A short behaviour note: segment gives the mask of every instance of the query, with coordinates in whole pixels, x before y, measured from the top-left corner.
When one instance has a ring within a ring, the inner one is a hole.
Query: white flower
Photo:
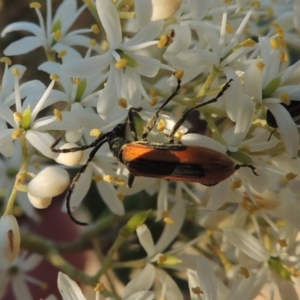
[[[183,201],[178,198],[174,206],[167,217],[171,222],[165,221],[166,223],[164,230],[156,244],[154,244],[151,234],[149,230],[146,225],[139,226],[136,231],[140,242],[143,247],[147,253],[149,263],[158,261],[158,264],[167,264],[168,258],[168,253],[161,254],[168,245],[175,239],[179,232],[182,226],[184,218],[185,212],[185,205]],[[183,299],[182,295],[179,289],[176,284],[173,280],[167,273],[157,267],[155,270],[155,276],[160,282],[163,287],[161,293],[161,298],[179,299]],[[173,263],[175,260],[178,264],[179,261],[170,256],[170,259]],[[154,278],[150,277],[152,278],[151,284],[153,282]]]
[[[256,59],[247,69],[244,75],[246,91],[262,104],[264,104],[271,112],[275,118],[278,126],[280,130],[282,139],[288,153],[292,157],[296,157],[298,151],[299,139],[298,128],[288,111],[281,105],[280,106],[281,101],[300,100],[300,89],[299,84],[295,83],[299,75],[298,75],[300,68],[300,60],[287,68],[285,68],[281,71],[282,65],[284,65],[284,61],[280,55],[282,50],[277,48],[276,44],[277,42],[275,38],[263,37],[259,39],[258,49],[260,52],[261,59]]]
[[[38,266],[42,260],[42,257],[36,254],[29,255],[25,252],[22,252],[20,256],[9,266],[4,265],[0,262],[0,299],[5,295],[7,286],[11,283],[13,293],[16,300],[34,300],[27,285],[29,283],[37,285],[42,286],[42,282],[37,279],[27,274]]]
[[[47,16],[45,21],[40,11],[41,4],[37,3],[31,4],[31,7],[35,9],[39,20],[39,26],[33,23],[27,22],[19,22],[13,23],[4,28],[1,34],[2,37],[11,32],[16,31],[27,31],[33,34],[33,36],[28,36],[10,44],[4,51],[5,54],[9,56],[14,55],[18,55],[27,53],[39,47],[43,47],[47,55],[51,55],[52,50],[56,51],[62,47],[65,49],[72,49],[71,46],[77,45],[89,47],[89,39],[81,34],[91,32],[91,30],[80,30],[68,32],[70,28],[82,12],[87,7],[84,5],[77,11],[77,4],[75,0],[69,0],[63,1],[59,8],[57,10],[55,15],[52,20],[52,0],[47,0]],[[78,53],[76,57],[81,57]],[[74,50],[69,51],[74,53]]]
[[[231,289],[227,288],[222,282],[219,278],[217,278],[212,264],[203,256],[198,256],[196,266],[196,271],[190,269],[187,271],[188,277],[188,281],[190,290],[191,300],[195,300],[199,299],[200,294],[203,300],[217,299],[224,300],[235,300],[246,299],[250,300],[254,298],[252,298],[252,291],[254,288],[255,277],[253,273],[250,278],[246,278],[240,275],[235,281]]]
[[[141,75],[148,77],[154,77],[161,67],[171,70],[175,70],[174,69],[164,65],[158,60],[153,58],[135,53],[138,50],[157,44],[153,39],[157,37],[161,30],[163,25],[163,21],[150,22],[137,33],[133,38],[123,41],[120,20],[114,4],[109,0],[96,0],[97,11],[105,31],[109,49],[104,54],[79,61],[73,61],[64,65],[63,69],[69,76],[85,78],[97,74],[101,74],[109,66],[109,70],[106,74],[107,81],[105,87],[101,92],[97,107],[98,112],[102,118],[107,119],[117,106],[116,99],[125,98],[127,101],[127,106],[139,107],[142,94],[147,100],[149,98],[141,82]]]
[[[14,150],[13,141],[16,139],[24,137],[35,147],[45,155],[51,158],[57,157],[50,149],[51,144],[54,142],[53,138],[47,133],[43,133],[39,132],[41,127],[46,127],[43,118],[37,121],[38,114],[41,110],[59,100],[56,97],[53,102],[51,100],[47,101],[55,83],[58,78],[54,74],[52,81],[46,90],[41,91],[39,87],[38,92],[33,87],[31,91],[27,91],[28,95],[22,103],[23,96],[20,92],[19,80],[20,80],[22,74],[17,66],[10,67],[10,70],[14,76],[10,80],[14,79],[14,102],[10,101],[6,101],[7,103],[0,101],[0,119],[10,125],[9,128],[1,128],[1,134],[0,149],[4,149],[6,155],[12,156]],[[16,111],[13,111],[10,107],[14,103]],[[55,119],[55,117],[51,117],[50,118]]]

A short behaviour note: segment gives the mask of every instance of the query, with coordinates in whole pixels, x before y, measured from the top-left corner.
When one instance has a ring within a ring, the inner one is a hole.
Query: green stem
[[[29,156],[25,137],[23,134],[20,138],[20,142],[22,154],[22,163],[19,171],[17,175],[16,174],[16,179],[14,185],[14,186],[10,195],[5,209],[4,214],[5,215],[13,214],[13,209],[14,205],[18,192],[18,185],[23,185],[23,184],[27,177],[27,172],[29,164],[30,158],[30,154]]]
[[[218,76],[219,72],[217,68],[213,67],[213,69],[212,71],[207,78],[205,82],[196,96],[200,98],[206,95],[216,77]]]

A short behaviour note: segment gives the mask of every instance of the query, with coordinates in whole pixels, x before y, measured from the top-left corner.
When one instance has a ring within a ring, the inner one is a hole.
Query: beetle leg
[[[221,90],[217,95],[216,97],[208,101],[197,105],[188,109],[184,112],[182,116],[175,124],[168,138],[168,142],[171,143],[175,142],[174,141],[174,136],[177,131],[179,128],[184,122],[192,111],[199,108],[218,101],[218,100],[230,86],[230,84],[233,80],[234,79],[230,79],[229,81],[225,83],[225,84]]]
[[[127,187],[130,188],[131,188],[134,181],[135,177],[133,174],[129,173]]]
[[[94,146],[94,147],[89,154],[89,156],[86,162],[81,168],[78,173],[77,173],[73,179],[71,184],[68,190],[66,198],[66,202],[67,210],[68,214],[70,217],[76,224],[81,225],[88,225],[87,223],[78,221],[73,215],[72,212],[70,204],[70,200],[75,187],[79,180],[81,176],[85,171],[88,165],[92,160],[97,152],[101,147],[103,144],[107,142],[107,139],[103,139],[99,141],[98,140],[98,144]]]
[[[255,171],[255,167],[253,165],[247,164],[236,164],[234,168],[236,170],[240,169],[242,167],[247,167],[251,169],[254,175],[259,176]]]
[[[179,79],[177,79],[177,85],[175,90],[163,103],[160,108],[159,108],[148,122],[144,128],[144,130],[142,135],[142,139],[144,142],[147,138],[147,137],[155,125],[159,116],[160,111],[177,95],[181,87],[181,80]]]

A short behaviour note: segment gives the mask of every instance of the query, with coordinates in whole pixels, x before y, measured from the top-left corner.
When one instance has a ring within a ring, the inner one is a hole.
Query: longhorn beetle
[[[80,225],[87,225],[87,223],[80,222],[73,217],[70,205],[70,199],[75,186],[81,175],[86,169],[89,163],[103,144],[108,143],[110,150],[115,158],[120,162],[125,165],[129,172],[128,187],[132,186],[135,176],[158,178],[169,180],[191,182],[196,182],[208,186],[214,185],[224,180],[230,176],[241,167],[250,167],[255,175],[256,175],[254,166],[246,164],[236,164],[225,155],[219,152],[205,147],[193,146],[188,146],[181,144],[174,144],[174,135],[193,110],[215,102],[220,98],[229,87],[232,79],[226,83],[216,97],[204,103],[199,104],[186,110],[181,117],[175,124],[170,134],[169,134],[167,143],[162,143],[148,142],[147,137],[155,125],[161,111],[178,93],[181,87],[181,80],[177,78],[177,86],[175,90],[163,103],[148,122],[144,128],[142,135],[142,139],[138,140],[134,119],[134,113],[140,112],[142,108],[130,108],[125,122],[116,126],[113,130],[104,134],[88,145],[66,149],[56,149],[55,146],[59,143],[60,138],[55,141],[51,148],[52,152],[62,153],[74,152],[87,149],[92,148],[86,163],[81,168],[74,178],[69,188],[67,195],[67,209],[71,219],[76,223]],[[128,125],[134,140],[133,142],[125,138],[125,133]]]

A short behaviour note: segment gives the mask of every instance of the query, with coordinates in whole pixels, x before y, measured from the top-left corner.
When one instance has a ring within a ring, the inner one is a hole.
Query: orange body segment
[[[230,176],[236,171],[234,162],[225,155],[217,151],[208,148],[195,146],[188,146],[172,144],[147,143],[133,142],[123,146],[121,158],[123,163],[134,176],[138,176],[158,178],[169,180],[191,182],[197,182],[208,186],[217,184]]]

